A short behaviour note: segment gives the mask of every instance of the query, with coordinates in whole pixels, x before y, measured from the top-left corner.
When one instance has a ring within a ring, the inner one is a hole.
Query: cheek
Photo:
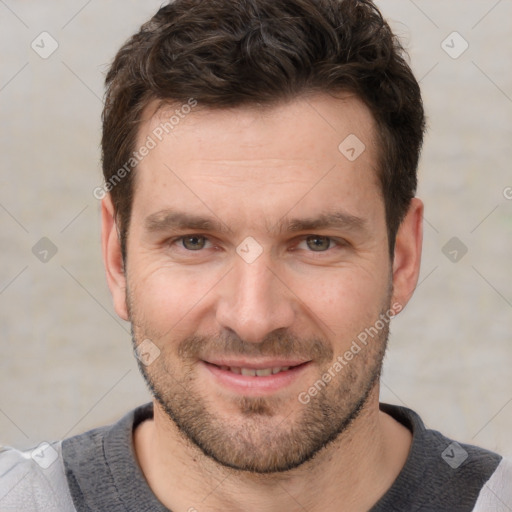
[[[160,262],[149,262],[142,258],[138,263],[131,266],[129,274],[129,282],[130,300],[132,307],[132,321],[142,326],[146,332],[151,332],[154,337],[177,338],[188,335],[193,331],[200,331],[201,323],[205,321],[211,308],[211,298],[214,294],[215,287],[222,277],[222,273],[198,268],[179,268]]]
[[[386,303],[388,296],[388,281],[380,278],[383,274],[368,272],[362,269],[355,269],[341,269],[313,280],[303,279],[297,286],[304,303],[321,321],[326,330],[326,335],[345,341],[354,336],[375,322]]]

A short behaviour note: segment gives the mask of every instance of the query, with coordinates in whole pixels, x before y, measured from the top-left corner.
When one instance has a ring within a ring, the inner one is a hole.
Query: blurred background
[[[129,326],[116,317],[105,281],[100,252],[99,202],[92,191],[102,184],[99,146],[104,75],[119,46],[161,5],[162,1],[100,0],[0,0],[0,145],[0,333],[0,444],[25,447],[75,434],[111,422],[150,398],[132,356]],[[420,167],[418,195],[425,201],[424,252],[420,281],[415,296],[402,314],[393,320],[382,385],[382,401],[405,405],[420,413],[428,426],[455,438],[512,456],[512,171],[512,3],[508,0],[388,0],[377,2],[410,53],[413,68],[423,90],[429,128]]]

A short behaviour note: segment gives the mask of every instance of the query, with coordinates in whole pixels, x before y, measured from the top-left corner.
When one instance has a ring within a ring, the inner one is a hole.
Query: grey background
[[[158,1],[109,0],[37,1],[0,0],[0,131],[0,314],[1,338],[0,377],[0,443],[23,447],[71,435],[115,420],[127,410],[149,399],[131,352],[129,325],[116,318],[104,277],[99,242],[99,203],[91,191],[102,183],[99,162],[100,119],[104,72],[119,46],[162,3]],[[512,201],[504,196],[512,197],[512,121],[512,1],[504,0],[453,1],[388,0],[379,4],[410,52],[413,69],[421,82],[430,125],[421,164],[419,196],[426,202],[424,253],[420,283],[412,302],[394,322],[382,385],[382,400],[409,406],[421,413],[427,424],[460,441],[471,442],[512,456],[512,440],[509,435],[512,419],[512,264]],[[50,57],[44,60],[30,47],[33,40],[41,46],[42,31],[47,31],[60,45]],[[446,37],[456,30],[470,46],[457,60],[445,52],[441,42],[453,54],[463,48],[460,36]]]

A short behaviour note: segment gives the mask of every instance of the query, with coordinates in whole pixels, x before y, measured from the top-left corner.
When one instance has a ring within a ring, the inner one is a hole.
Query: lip
[[[206,361],[200,361],[199,364],[208,379],[213,381],[215,385],[219,385],[224,388],[246,396],[264,396],[272,394],[284,389],[290,386],[300,378],[307,370],[311,364],[311,361],[294,363],[289,360],[256,361],[238,360],[229,360],[218,360],[219,364]],[[289,370],[266,376],[251,376],[236,374],[228,370],[223,370],[221,366],[241,367],[246,368],[259,369],[282,366],[290,366]]]
[[[292,367],[299,366],[310,361],[285,359],[245,359],[223,358],[221,359],[205,359],[203,362],[221,367],[222,366],[258,369],[287,366]]]

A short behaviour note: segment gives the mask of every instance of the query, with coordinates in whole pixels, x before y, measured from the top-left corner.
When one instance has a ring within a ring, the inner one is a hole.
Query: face
[[[344,431],[364,407],[372,390],[376,389],[387,337],[391,303],[399,310],[405,301],[400,280],[394,275],[389,256],[384,206],[377,177],[374,123],[368,109],[354,97],[335,98],[321,95],[302,99],[263,112],[249,109],[193,111],[149,152],[136,169],[135,193],[124,270],[119,262],[120,252],[113,222],[104,224],[109,281],[118,313],[132,321],[134,344],[147,354],[140,367],[156,398],[156,407],[208,456],[228,467],[264,473],[287,470],[301,465]],[[138,141],[142,145],[171,114],[148,108]],[[351,134],[352,145],[344,153],[337,147]],[[364,143],[365,150],[354,160],[354,134],[359,140],[355,156]],[[398,296],[392,293],[398,283]]]

